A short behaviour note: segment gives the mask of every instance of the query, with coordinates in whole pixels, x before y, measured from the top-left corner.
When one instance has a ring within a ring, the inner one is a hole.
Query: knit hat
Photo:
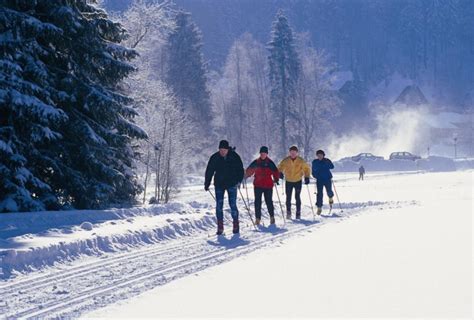
[[[221,140],[219,143],[219,149],[230,149],[229,142],[226,140]]]
[[[316,155],[321,154],[324,156],[325,156],[325,152],[322,150],[317,150]]]
[[[263,145],[260,149],[259,153],[267,153],[268,155],[268,147],[264,146]]]
[[[298,149],[296,145],[292,145],[289,149],[289,151],[297,151],[298,153]]]

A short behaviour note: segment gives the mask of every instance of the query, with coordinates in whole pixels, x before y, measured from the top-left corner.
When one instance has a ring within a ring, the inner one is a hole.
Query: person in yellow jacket
[[[298,156],[298,148],[295,146],[291,146],[289,150],[289,156],[285,158],[279,163],[278,168],[280,172],[280,178],[285,180],[287,219],[291,219],[291,201],[293,189],[295,189],[296,209],[296,219],[301,219],[301,197],[300,197],[302,186],[302,179],[304,176],[304,183],[309,184],[311,171],[310,167],[304,159]]]

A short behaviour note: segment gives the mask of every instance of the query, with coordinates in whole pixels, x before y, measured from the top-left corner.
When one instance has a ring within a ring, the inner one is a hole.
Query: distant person
[[[254,186],[255,206],[255,221],[256,225],[260,225],[261,219],[262,195],[264,196],[265,201],[270,218],[270,224],[275,224],[274,209],[272,197],[274,183],[278,183],[279,179],[279,172],[275,164],[268,156],[268,147],[262,146],[260,149],[260,154],[259,158],[253,161],[246,170],[245,174],[245,178],[253,176],[255,177],[253,182]]]
[[[314,159],[312,163],[312,176],[316,179],[317,193],[317,200],[316,204],[317,208],[317,214],[320,215],[322,211],[323,201],[323,188],[325,188],[329,199],[329,203],[332,207],[334,194],[332,190],[332,174],[330,169],[334,169],[334,166],[330,159],[325,158],[325,154],[323,150],[318,150],[316,153],[317,159]]]
[[[359,180],[364,180],[365,170],[365,169],[363,165],[362,164],[359,168]]]
[[[242,182],[244,174],[244,170],[242,161],[239,155],[234,150],[230,148],[228,141],[222,140],[219,144],[219,151],[215,153],[210,157],[205,174],[205,183],[204,188],[208,192],[213,176],[214,178],[216,204],[217,235],[221,235],[224,231],[223,216],[223,210],[224,194],[227,190],[229,204],[233,221],[233,234],[239,233],[239,214],[237,206],[237,199],[238,185]]]
[[[310,173],[310,167],[304,159],[298,156],[298,150],[297,146],[291,146],[289,149],[289,156],[285,158],[279,163],[278,168],[280,172],[280,179],[286,179],[285,185],[286,197],[286,201],[287,219],[291,219],[291,201],[293,188],[295,190],[296,208],[296,219],[301,219],[301,198],[300,196],[302,188],[302,179],[304,176],[304,183],[309,185]]]

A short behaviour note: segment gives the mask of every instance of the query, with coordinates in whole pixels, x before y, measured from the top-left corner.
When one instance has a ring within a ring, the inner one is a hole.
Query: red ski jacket
[[[279,179],[279,171],[276,165],[271,159],[267,157],[264,161],[260,158],[253,161],[246,170],[246,178],[255,175],[254,182],[253,182],[255,187],[269,189],[273,189],[274,180],[276,183]]]

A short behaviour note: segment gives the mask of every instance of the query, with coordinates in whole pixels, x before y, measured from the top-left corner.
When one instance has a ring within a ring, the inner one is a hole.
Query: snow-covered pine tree
[[[183,109],[191,116],[189,118],[207,127],[212,118],[211,113],[210,94],[207,86],[206,65],[202,53],[202,40],[201,33],[196,25],[191,19],[191,14],[181,11],[175,15],[175,28],[171,33],[168,39],[167,48],[167,70],[165,80]]]
[[[288,148],[289,135],[288,131],[288,121],[292,119],[296,120],[293,103],[296,93],[296,87],[300,69],[300,62],[295,48],[293,32],[289,25],[288,21],[282,11],[279,11],[272,26],[271,39],[269,43],[269,75],[271,87],[271,106],[278,123],[281,128],[280,146],[278,152],[278,156],[283,156]]]
[[[35,1],[19,0],[5,0],[0,8],[0,121],[0,212],[51,209],[72,206],[78,208],[102,207],[112,203],[132,201],[140,189],[131,166],[134,155],[131,145],[132,138],[143,138],[147,135],[131,121],[137,112],[131,107],[131,99],[120,93],[120,82],[134,69],[126,62],[136,56],[135,52],[118,44],[126,37],[126,32],[120,25],[109,20],[105,12],[85,0],[39,0]]]

